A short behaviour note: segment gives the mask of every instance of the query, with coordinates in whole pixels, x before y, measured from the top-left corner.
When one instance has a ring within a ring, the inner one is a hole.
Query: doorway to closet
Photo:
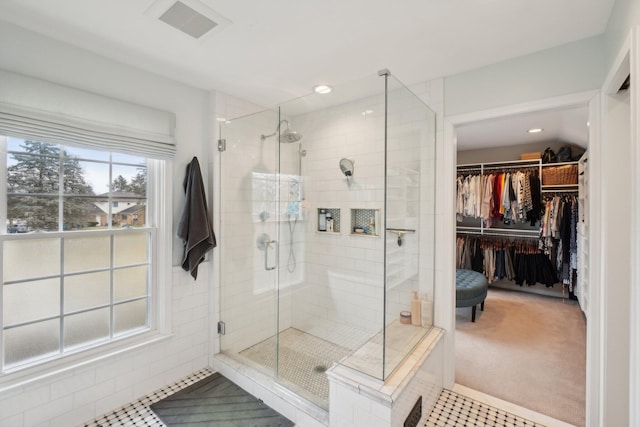
[[[503,400],[577,426],[585,425],[587,316],[589,300],[588,265],[589,215],[588,211],[589,104],[584,101],[516,114],[504,110],[502,116],[456,124],[457,149],[456,188],[464,193],[456,198],[456,268],[477,270],[484,274],[489,285],[483,311],[477,310],[476,320],[472,322],[470,308],[456,308],[456,384]],[[558,154],[564,146],[571,149],[570,157],[549,163],[540,159],[547,148]],[[529,199],[528,205],[519,199],[526,194]],[[471,200],[469,186],[477,202]],[[557,219],[564,214],[565,222]]]

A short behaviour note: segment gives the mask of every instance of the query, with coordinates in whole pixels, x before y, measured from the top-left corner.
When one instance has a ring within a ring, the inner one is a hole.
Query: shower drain
[[[328,368],[326,366],[322,365],[318,365],[313,368],[314,371],[318,373],[325,373]]]

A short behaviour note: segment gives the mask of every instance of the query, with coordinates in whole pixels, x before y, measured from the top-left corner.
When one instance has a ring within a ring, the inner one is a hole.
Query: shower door
[[[275,377],[277,362],[278,300],[279,222],[280,208],[278,203],[279,169],[277,137],[264,137],[273,133],[279,121],[279,110],[268,110],[228,122],[221,126],[221,137],[224,141],[224,147],[220,157],[221,209],[220,249],[221,261],[220,317],[225,331],[220,336],[221,351],[227,354],[245,356],[249,361],[253,360],[258,368]]]

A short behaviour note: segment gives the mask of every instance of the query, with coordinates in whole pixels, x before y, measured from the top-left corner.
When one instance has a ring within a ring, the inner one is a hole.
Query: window
[[[146,331],[152,329],[152,250],[157,235],[147,194],[147,184],[154,163],[143,157],[17,138],[0,136],[6,154],[4,191],[0,239],[2,254],[2,313],[0,335],[2,346],[2,372],[10,371],[40,363]]]

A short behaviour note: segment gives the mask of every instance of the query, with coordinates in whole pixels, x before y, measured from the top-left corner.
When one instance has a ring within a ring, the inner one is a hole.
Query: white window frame
[[[151,231],[151,242],[149,248],[150,299],[148,316],[150,329],[124,337],[66,354],[59,355],[51,360],[42,361],[0,373],[0,392],[86,365],[171,338],[171,317],[172,273],[171,267],[172,221],[172,191],[173,159],[156,160],[148,158],[147,195],[148,227],[139,230]],[[64,236],[70,237],[92,235],[96,231],[58,231],[28,238]],[[3,177],[7,177],[6,153],[6,139],[3,135],[0,139],[0,172]],[[0,186],[0,221],[6,222],[6,179]],[[0,238],[0,244],[9,239],[18,239],[22,237],[10,236],[3,234]],[[111,234],[132,232],[129,230],[110,230]],[[0,345],[2,345],[3,331],[0,327]],[[0,348],[1,355],[4,359],[4,348]],[[2,307],[2,292],[0,292],[0,307]]]

